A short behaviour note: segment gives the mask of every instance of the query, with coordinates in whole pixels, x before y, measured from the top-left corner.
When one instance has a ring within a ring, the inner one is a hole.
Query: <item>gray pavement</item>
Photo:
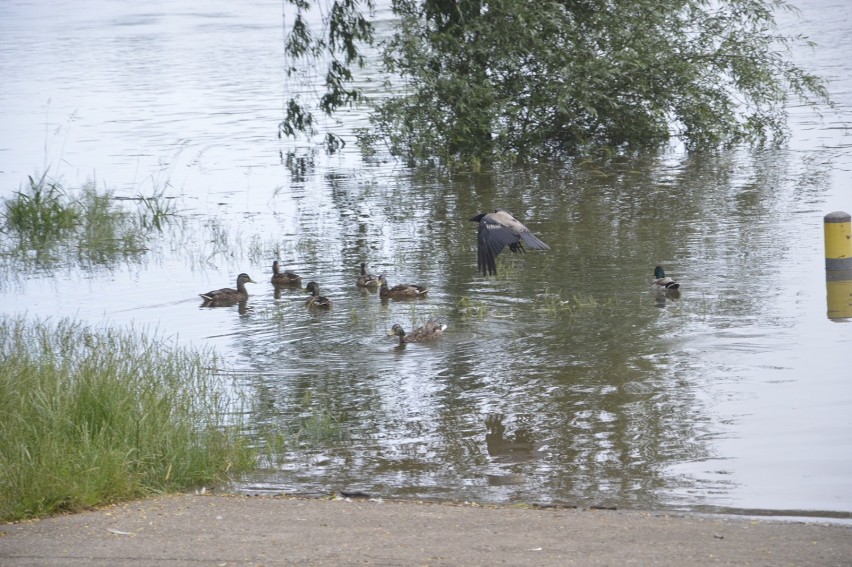
[[[462,565],[654,565],[852,566],[852,526],[846,525],[657,512],[557,509],[388,501],[298,499],[283,497],[169,495],[80,513],[0,526],[0,564],[4,567],[33,566],[164,566],[387,565],[457,566]]]

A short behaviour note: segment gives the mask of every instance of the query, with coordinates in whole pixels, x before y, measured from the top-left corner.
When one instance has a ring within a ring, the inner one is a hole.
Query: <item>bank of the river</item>
[[[795,565],[852,566],[852,526],[720,516],[608,510],[538,509],[406,502],[340,501],[263,497],[172,495],[76,514],[0,527],[0,564],[5,566],[192,565],[329,565],[352,564],[391,565],[725,565]]]

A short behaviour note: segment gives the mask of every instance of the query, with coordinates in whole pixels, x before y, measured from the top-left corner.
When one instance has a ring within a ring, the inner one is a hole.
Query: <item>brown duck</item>
[[[301,286],[301,277],[296,273],[289,271],[280,271],[279,264],[277,260],[272,263],[272,271],[271,284],[278,286]]]
[[[245,285],[247,283],[257,283],[249,277],[245,272],[238,275],[236,282],[237,289],[227,288],[223,288],[199,294],[204,301],[204,305],[231,305],[248,299],[248,294]]]
[[[382,274],[379,278],[380,287],[379,292],[380,298],[385,299],[389,298],[400,299],[410,299],[427,297],[428,289],[422,286],[410,284],[399,284],[392,287],[389,287],[385,278]]]
[[[422,327],[417,328],[407,333],[400,324],[394,324],[388,336],[398,336],[400,344],[411,343],[427,342],[440,339],[444,330],[446,329],[446,325],[433,321],[429,321]]]
[[[312,308],[328,309],[332,307],[332,301],[327,297],[320,295],[320,289],[318,283],[312,281],[307,284],[306,290],[312,294],[306,301],[306,306]]]
[[[361,262],[361,271],[360,275],[356,281],[356,285],[359,287],[376,289],[379,285],[379,277],[369,273],[365,262]]]

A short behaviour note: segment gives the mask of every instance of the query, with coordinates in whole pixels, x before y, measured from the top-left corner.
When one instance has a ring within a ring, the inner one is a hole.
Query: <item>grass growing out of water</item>
[[[215,482],[255,466],[255,456],[238,424],[228,422],[240,409],[239,400],[229,397],[225,378],[210,369],[216,367],[213,355],[178,348],[145,334],[94,329],[66,320],[55,323],[0,318],[0,520],[8,521],[83,508]]]
[[[0,248],[14,256],[33,259],[42,264],[54,263],[58,259],[74,258],[84,264],[108,264],[119,258],[133,256],[146,251],[145,238],[154,230],[161,231],[176,215],[173,205],[161,194],[137,199],[139,206],[135,214],[116,205],[117,200],[110,191],[99,191],[95,184],[87,184],[73,195],[45,173],[38,179],[28,177],[29,185],[4,202],[2,231],[13,240],[8,244],[0,240]]]
[[[177,211],[173,201],[167,198],[161,189],[151,196],[147,197],[141,194],[137,196],[141,209],[139,217],[141,226],[146,229],[155,229],[161,232],[177,218]]]
[[[79,212],[58,183],[47,180],[46,174],[37,180],[29,176],[29,190],[16,192],[15,197],[6,201],[5,222],[6,229],[17,233],[29,247],[40,249],[57,240],[77,226],[79,219]]]

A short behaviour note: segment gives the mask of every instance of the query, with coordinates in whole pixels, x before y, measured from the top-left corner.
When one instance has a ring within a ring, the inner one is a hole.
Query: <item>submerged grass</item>
[[[565,315],[571,317],[598,311],[599,309],[611,306],[611,301],[600,302],[592,295],[585,293],[575,293],[568,296],[563,296],[562,290],[554,291],[546,289],[544,293],[538,296],[535,301],[535,305],[537,310],[551,317],[556,317]]]
[[[53,322],[0,318],[0,520],[8,521],[79,509],[157,493],[178,490],[221,480],[255,466],[255,456],[239,423],[232,423],[233,416],[240,415],[240,399],[229,393],[227,379],[217,372],[213,354],[182,349],[143,334],[110,330],[96,330],[68,320]]]
[[[311,390],[307,390],[303,395],[300,404],[302,410],[296,430],[291,436],[295,446],[310,446],[344,439],[347,435],[347,431],[343,425],[347,418],[347,413],[343,410],[336,409],[325,397],[317,399]]]

